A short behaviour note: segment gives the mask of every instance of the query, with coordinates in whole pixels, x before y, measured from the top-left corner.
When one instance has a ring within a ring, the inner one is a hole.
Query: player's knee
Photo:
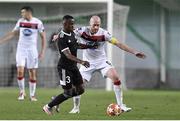
[[[18,76],[17,78],[19,81],[24,79],[24,77],[22,76]]]
[[[24,72],[22,71],[18,71],[17,76],[19,77],[23,77],[24,76]]]
[[[116,81],[115,79],[113,83],[115,84],[113,85],[121,85],[121,81],[118,79]]]
[[[85,89],[84,88],[80,88],[77,93],[77,95],[82,95],[85,91]]]
[[[69,89],[67,90],[65,89],[63,94],[66,98],[70,98],[73,97],[73,89]]]

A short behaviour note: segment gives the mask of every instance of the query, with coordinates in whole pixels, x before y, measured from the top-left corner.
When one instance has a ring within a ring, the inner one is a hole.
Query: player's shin
[[[79,96],[74,96],[73,99],[74,104],[74,108],[79,108],[80,106],[80,101],[81,95],[77,95]]]
[[[53,99],[48,105],[51,109],[53,107],[60,104],[69,98],[70,98],[70,97],[63,93],[61,94],[60,94]]]
[[[29,85],[30,97],[34,97],[35,96],[36,86],[36,82],[38,81],[31,79],[30,78]]]
[[[120,80],[116,80],[118,81],[115,81],[113,86],[116,98],[117,102],[118,105],[122,105],[123,103],[123,101],[122,96],[123,98],[122,91],[121,84]]]
[[[17,80],[20,91],[20,93],[25,93],[25,86],[24,81],[24,77],[18,77]]]

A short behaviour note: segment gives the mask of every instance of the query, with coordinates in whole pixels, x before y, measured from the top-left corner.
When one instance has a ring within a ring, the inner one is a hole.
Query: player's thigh
[[[116,78],[118,76],[116,71],[113,65],[108,61],[103,61],[105,62],[102,62],[100,66],[101,66],[101,69],[100,70],[103,76],[103,77],[107,77],[114,80],[114,78]]]
[[[106,77],[111,79],[111,80],[115,82],[115,81],[119,80],[119,77],[117,72],[115,68],[111,68],[107,71],[106,76]]]
[[[93,73],[96,69],[94,65],[90,64],[90,66],[91,67],[87,68],[83,66],[81,66],[79,72],[80,70],[80,74],[81,74],[83,79],[88,82],[89,82],[91,78]]]
[[[72,70],[72,83],[75,87],[83,85],[83,79],[81,74],[78,68],[76,68]]]
[[[37,49],[32,49],[28,50],[27,54],[28,52],[27,57],[27,68],[30,69],[34,68],[38,68],[38,53]]]
[[[25,50],[21,49],[17,49],[16,56],[16,66],[19,67],[25,67],[26,63],[27,54]]]
[[[58,72],[60,79],[60,84],[62,87],[62,88],[67,90],[72,88],[72,80],[73,76],[72,78],[72,72],[66,69],[64,69],[60,67],[58,67]]]

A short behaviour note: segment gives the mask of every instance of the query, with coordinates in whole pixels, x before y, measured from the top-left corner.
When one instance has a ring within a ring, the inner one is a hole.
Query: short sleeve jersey
[[[37,47],[38,32],[39,33],[44,32],[44,27],[42,22],[37,18],[34,17],[29,21],[23,18],[19,19],[14,28],[13,31],[19,31],[19,37],[18,46],[25,48],[36,47]]]
[[[105,44],[106,42],[111,40],[112,36],[109,32],[101,28],[100,27],[97,33],[92,35],[90,31],[90,27],[86,26],[88,27],[82,27],[78,28],[74,31],[76,35],[77,36],[81,38],[84,43],[84,44],[91,43],[89,44],[96,43],[99,45],[97,49],[85,49],[83,53],[83,58],[84,60],[88,60],[90,62],[94,62],[103,60],[107,58],[106,56],[105,49]]]
[[[76,62],[69,59],[64,55],[63,51],[67,50],[68,49],[70,50],[71,54],[75,56],[76,58],[77,54],[77,39],[75,38],[75,34],[73,33],[66,33],[63,31],[61,31],[59,35],[58,44],[59,51],[61,55],[58,65],[59,66],[60,66],[65,69],[71,69],[76,68],[77,64]]]

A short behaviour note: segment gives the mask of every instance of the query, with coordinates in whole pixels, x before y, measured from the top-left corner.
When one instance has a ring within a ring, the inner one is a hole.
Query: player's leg
[[[35,96],[36,89],[37,79],[36,69],[28,69],[29,73],[29,85],[30,99],[32,101],[37,101],[36,97]]]
[[[106,74],[106,76],[112,80],[113,82],[113,86],[117,102],[118,105],[120,105],[121,109],[126,112],[130,111],[132,109],[127,107],[126,107],[124,103],[123,105],[123,97],[122,93],[121,82],[118,75],[116,70],[114,68],[110,68],[110,70],[109,68]]]
[[[24,72],[24,67],[23,66],[19,66],[18,68],[17,66],[17,80],[20,92],[19,95],[18,100],[24,100],[25,96],[26,96],[25,91],[25,85]]]
[[[29,74],[29,84],[30,100],[33,101],[37,101],[36,97],[35,96],[36,88],[37,80],[37,76],[38,60],[38,53],[36,48],[32,48],[32,49],[27,51],[27,67]]]
[[[76,73],[74,79],[75,80],[76,80],[73,84],[77,92],[77,96],[74,96],[73,98],[74,105],[73,109],[68,113],[80,113],[80,105],[81,93],[79,92],[84,92],[84,86],[82,77],[78,69],[77,70],[77,71],[73,73]],[[88,78],[86,74],[86,78],[87,77],[90,81],[91,75],[88,76]],[[91,68],[89,71],[92,70]]]
[[[17,73],[17,80],[20,91],[19,95],[18,100],[24,100],[25,96],[25,84],[24,73],[24,69],[26,61],[25,62],[26,58],[26,51],[20,48],[17,48],[16,59]]]
[[[92,65],[88,68],[86,68],[83,66],[80,67],[80,72],[83,78],[84,82],[89,82],[91,78],[91,76],[93,72],[95,69],[95,67],[91,64],[89,65]],[[70,112],[68,113],[74,113],[72,114],[77,113],[81,112],[80,111],[80,105],[81,95],[77,95],[79,96],[74,96],[73,98],[73,102],[74,106]]]
[[[52,114],[52,109],[53,107],[58,105],[60,104],[69,98],[73,97],[74,96],[80,95],[80,94],[84,93],[84,89],[80,87],[76,88],[75,89],[72,85],[73,80],[74,82],[73,77],[74,73],[73,72],[62,69],[61,68],[61,71],[59,67],[58,70],[60,77],[60,85],[61,83],[63,90],[64,88],[64,92],[55,97],[51,102],[43,107],[43,110],[48,114]]]

